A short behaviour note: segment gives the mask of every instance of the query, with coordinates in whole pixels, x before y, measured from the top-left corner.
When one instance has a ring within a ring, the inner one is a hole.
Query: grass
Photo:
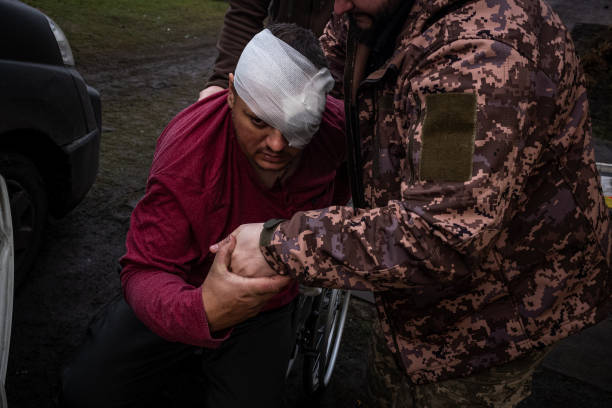
[[[102,117],[103,131],[100,150],[100,168],[97,180],[89,194],[94,203],[87,206],[92,218],[127,222],[134,201],[142,196],[157,137],[163,128],[176,113],[197,100],[198,93],[205,85],[213,58],[215,41],[229,3],[219,0],[21,0],[45,13],[59,25],[68,37],[77,63],[77,68],[89,84],[100,92],[102,100]]]
[[[24,0],[24,2],[44,12],[57,22],[66,34],[69,40],[78,64],[89,64],[103,63],[110,58],[130,59],[134,55],[146,55],[167,54],[170,47],[194,47],[215,37],[221,26],[228,2],[220,0]]]

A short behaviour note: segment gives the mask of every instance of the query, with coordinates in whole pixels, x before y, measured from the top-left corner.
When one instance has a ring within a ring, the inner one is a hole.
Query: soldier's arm
[[[518,196],[538,150],[523,151],[522,147],[533,134],[528,125],[532,119],[536,72],[530,61],[507,45],[488,40],[456,41],[432,52],[410,71],[403,84],[405,100],[401,101],[404,118],[395,125],[406,134],[404,146],[414,146],[405,156],[414,172],[412,180],[404,180],[400,200],[389,201],[387,206],[369,210],[357,210],[346,207],[331,207],[323,210],[298,213],[292,219],[277,226],[261,250],[268,263],[279,273],[297,277],[306,284],[314,285],[376,290],[433,285],[452,285],[469,275],[472,269],[465,263],[497,239],[510,198]],[[458,137],[464,150],[444,145],[445,131],[456,127],[462,129]],[[445,116],[445,109],[459,104],[466,107]],[[469,122],[470,107],[474,108],[475,120]],[[444,119],[438,123],[430,123],[437,116]],[[429,95],[445,94],[440,100]]]
[[[218,53],[219,53],[214,65],[213,72],[205,87],[216,86],[227,88],[228,84],[228,74],[234,71],[242,50],[254,35],[263,29],[263,23],[267,15],[270,0],[231,0],[229,3],[229,9],[225,15],[224,22],[217,45]]]

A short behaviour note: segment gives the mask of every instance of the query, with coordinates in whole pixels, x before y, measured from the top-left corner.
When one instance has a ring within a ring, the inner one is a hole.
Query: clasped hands
[[[202,286],[202,295],[210,331],[213,332],[228,328],[256,315],[271,298],[283,289],[290,283],[291,279],[285,276],[278,275],[269,265],[263,256],[259,248],[259,238],[264,224],[258,224],[246,224],[239,227],[229,236],[222,241],[211,246],[210,251],[216,254],[214,261]]]
[[[260,235],[263,228],[263,223],[255,223],[251,224],[244,224],[240,226],[221,242],[210,247],[211,252],[216,253],[221,246],[228,244],[231,237],[235,237],[236,241],[236,245],[231,254],[230,270],[235,274],[246,277],[267,277],[276,276],[277,274],[269,265],[261,253],[259,245]]]

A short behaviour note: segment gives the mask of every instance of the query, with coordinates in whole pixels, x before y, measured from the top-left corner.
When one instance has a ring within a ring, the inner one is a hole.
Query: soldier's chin
[[[366,31],[370,30],[373,26],[374,25],[374,21],[372,17],[364,13],[357,13],[351,15],[354,23],[357,28],[362,31]]]
[[[349,13],[349,18],[351,21],[351,25],[356,36],[359,42],[369,44],[375,41],[376,37],[376,31],[374,25],[374,20],[370,16],[363,14],[354,15]]]

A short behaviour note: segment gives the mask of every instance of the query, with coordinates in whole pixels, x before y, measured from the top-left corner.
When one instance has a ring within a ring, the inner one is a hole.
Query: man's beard
[[[380,11],[375,16],[370,16],[373,20],[371,28],[363,29],[358,26],[353,13],[348,13],[351,29],[357,37],[358,42],[362,43],[369,46],[373,46],[375,43],[379,35],[385,28],[395,9],[398,2],[394,1],[390,1],[384,5]]]

